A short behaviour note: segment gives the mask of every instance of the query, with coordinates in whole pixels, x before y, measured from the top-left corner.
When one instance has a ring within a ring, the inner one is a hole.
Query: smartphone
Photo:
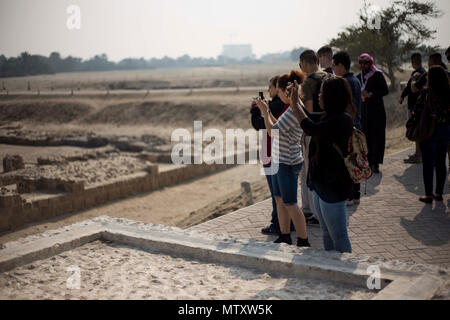
[[[263,92],[259,92],[259,97],[263,100],[264,100],[264,96]]]
[[[293,87],[287,89],[287,96],[290,97],[291,96],[292,88]]]

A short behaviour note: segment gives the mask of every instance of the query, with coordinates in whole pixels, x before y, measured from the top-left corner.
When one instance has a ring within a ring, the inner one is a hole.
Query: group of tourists
[[[450,160],[449,140],[450,136],[450,90],[449,81],[450,75],[440,53],[434,53],[429,56],[428,63],[428,73],[422,66],[422,56],[418,53],[411,55],[411,64],[414,70],[399,100],[400,105],[407,97],[409,118],[407,125],[408,138],[416,142],[416,152],[403,161],[407,163],[423,163],[423,177],[426,195],[418,199],[424,203],[431,204],[433,200],[443,201],[444,188],[447,177],[447,168],[446,163],[447,153]],[[434,173],[436,173],[436,184],[435,191],[433,194],[433,187]],[[450,47],[445,54],[450,63]]]
[[[360,201],[360,180],[355,180],[344,159],[348,156],[355,132],[364,132],[367,151],[367,165],[374,174],[379,174],[384,157],[386,134],[386,114],[383,99],[389,92],[383,72],[377,68],[373,57],[366,53],[359,56],[358,63],[361,72],[357,75],[351,72],[351,57],[345,52],[333,53],[332,48],[325,46],[316,53],[311,50],[304,51],[299,58],[299,69],[294,69],[289,73],[273,77],[269,83],[269,101],[259,97],[254,99],[251,110],[252,125],[257,130],[267,129],[267,135],[263,144],[264,152],[270,159],[265,165],[267,179],[272,198],[272,224],[261,230],[263,234],[279,236],[274,242],[292,244],[291,231],[296,230],[298,247],[309,247],[307,226],[319,225],[322,230],[324,249],[342,252],[353,252],[347,230],[347,206],[357,205]],[[428,73],[423,69],[420,54],[414,54],[411,59],[414,71],[399,102],[408,96],[408,106],[411,116],[420,112],[428,112],[430,108],[424,106],[431,103],[437,117],[435,131],[428,139],[418,144],[424,164],[424,178],[426,195],[419,200],[428,203],[433,200],[441,201],[446,177],[445,159],[450,135],[449,114],[449,78],[443,64],[434,56],[430,58],[431,64]],[[432,194],[434,168],[436,168],[437,179],[436,194]],[[301,208],[297,202],[299,179],[301,188]],[[411,162],[420,156],[418,151],[407,160]]]

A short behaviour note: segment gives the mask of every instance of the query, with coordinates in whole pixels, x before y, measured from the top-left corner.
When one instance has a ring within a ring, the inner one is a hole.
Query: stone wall
[[[140,172],[102,184],[85,187],[83,183],[67,181],[45,179],[33,180],[20,179],[15,181],[19,194],[0,195],[0,232],[17,228],[25,224],[87,209],[108,202],[128,197],[137,194],[142,193],[177,184],[181,182],[215,172],[227,169],[234,165],[216,164],[210,165],[202,164],[200,165],[181,165],[174,168],[160,172],[157,165],[150,166],[146,172]],[[46,190],[51,192],[38,193],[34,197],[30,193]]]

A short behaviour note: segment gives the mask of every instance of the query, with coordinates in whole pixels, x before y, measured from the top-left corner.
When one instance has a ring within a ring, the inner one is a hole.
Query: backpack
[[[331,77],[331,75],[330,74],[326,74],[321,78],[314,73],[310,75],[309,74],[308,78],[313,79],[317,84],[316,89],[313,94],[313,112],[321,112],[322,110],[320,107],[319,99],[319,95],[322,84],[324,80]]]
[[[342,152],[334,142],[333,145],[344,161],[350,176],[354,183],[360,183],[369,179],[372,175],[372,171],[369,164],[368,157],[368,149],[367,145],[366,138],[363,132],[354,127],[352,134],[348,142],[348,153],[347,157],[344,157]]]
[[[406,136],[410,141],[421,142],[429,139],[434,134],[437,118],[436,112],[432,102],[430,93],[424,90],[421,94],[413,111],[413,114],[406,124]]]

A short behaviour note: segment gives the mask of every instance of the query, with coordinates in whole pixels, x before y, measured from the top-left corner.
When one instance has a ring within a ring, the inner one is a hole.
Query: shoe
[[[374,165],[373,167],[372,165],[372,169],[373,173],[378,174],[380,173],[379,166],[378,165]]]
[[[359,205],[360,203],[360,199],[354,199],[353,201],[354,205]]]
[[[422,159],[421,156],[415,155],[413,155],[408,158],[409,159],[404,159],[404,163],[411,164],[418,164],[422,163]]]
[[[305,239],[297,238],[297,247],[311,247],[310,243],[309,243],[308,239]]]
[[[423,202],[427,204],[431,204],[433,201],[433,197],[428,197],[424,196],[426,197],[421,197],[420,196],[419,201]]]
[[[288,235],[281,235],[273,242],[276,243],[285,243],[289,245],[292,245],[292,240],[290,234]]]
[[[346,205],[349,206],[353,206],[354,204],[354,200],[347,200]]]
[[[311,217],[310,218],[306,220],[307,225],[312,226],[319,226],[320,224],[319,220],[318,220],[314,217],[313,216]]]
[[[434,200],[442,202],[443,200],[443,199],[442,195],[433,195]]]
[[[280,231],[275,228],[274,225],[271,225],[266,227],[261,230],[261,233],[265,235],[280,235]]]
[[[308,219],[313,216],[313,213],[307,212],[306,212],[302,210],[306,219]]]

